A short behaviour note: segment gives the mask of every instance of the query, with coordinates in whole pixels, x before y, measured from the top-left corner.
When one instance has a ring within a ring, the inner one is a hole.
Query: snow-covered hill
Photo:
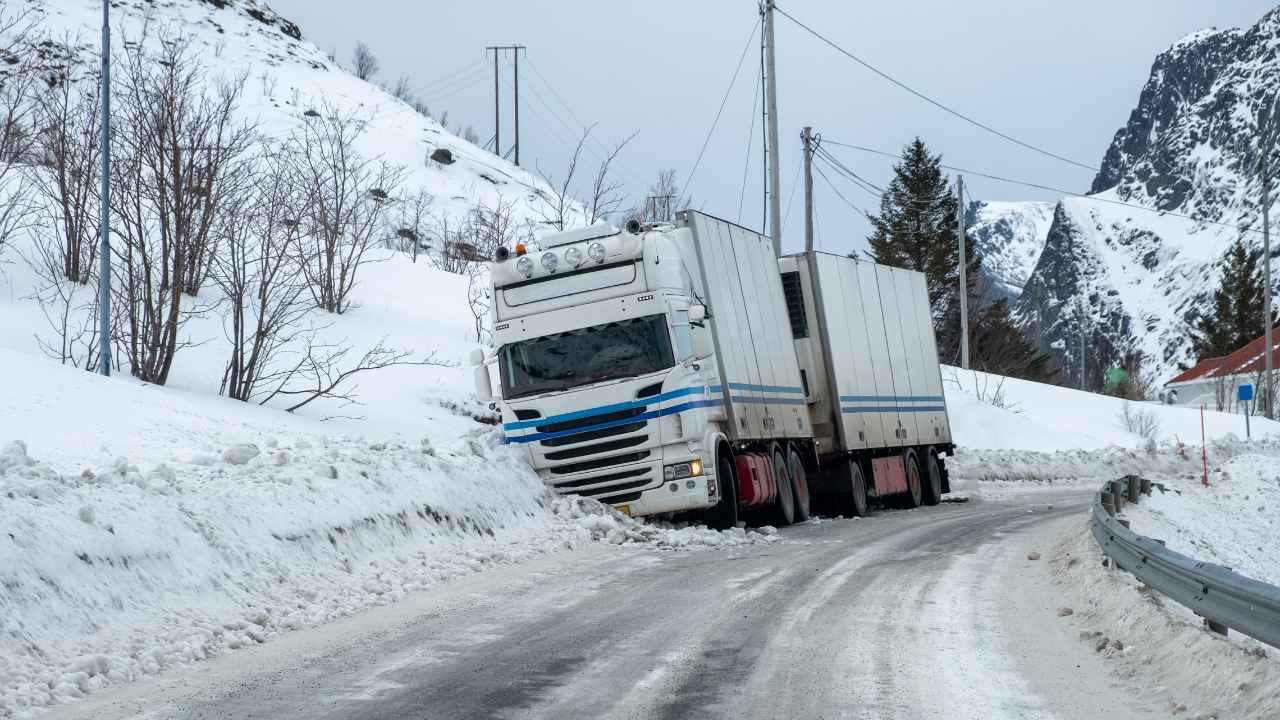
[[[304,30],[257,0],[120,0],[110,4],[115,48],[140,41],[151,47],[170,39],[182,42],[212,80],[247,76],[241,118],[256,121],[267,136],[283,137],[308,119],[304,114],[328,104],[369,121],[357,149],[407,168],[406,190],[424,189],[433,196],[432,211],[462,217],[480,203],[492,207],[501,202],[514,204],[517,222],[536,222],[537,193],[553,194],[539,177],[457,137],[441,125],[375,85],[356,78],[305,38]],[[96,82],[102,4],[96,0],[21,0],[20,4],[36,27],[35,43],[66,44],[81,66],[71,78]],[[452,165],[427,160],[440,147],[453,153]],[[340,12],[357,12],[353,7],[334,8]]]

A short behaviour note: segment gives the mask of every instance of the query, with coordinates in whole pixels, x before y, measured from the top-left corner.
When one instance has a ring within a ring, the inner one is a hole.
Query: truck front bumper
[[[693,511],[710,508],[717,499],[708,495],[708,482],[714,478],[707,475],[700,476],[665,482],[658,487],[642,492],[639,498],[627,503],[617,503],[615,507],[633,516],[651,515],[676,512]]]

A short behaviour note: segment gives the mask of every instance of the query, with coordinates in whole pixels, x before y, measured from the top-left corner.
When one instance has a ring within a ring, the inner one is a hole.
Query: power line
[[[483,60],[476,60],[469,64],[445,75],[438,77],[434,80],[424,83],[418,85],[417,90],[420,94],[425,93],[430,93],[450,85],[456,80],[464,76],[474,74],[478,71],[484,70],[485,64]]]
[[[820,165],[814,165],[813,167],[827,184],[830,189],[847,205],[862,216],[870,220],[871,216],[868,212],[851,201],[839,191],[822,170]]]
[[[1130,208],[1158,214],[1162,216],[1166,215],[1192,221],[1200,224],[1222,226],[1241,232],[1261,232],[1250,228],[1245,228],[1235,224],[1195,217],[1183,213],[1155,208],[1119,200],[1088,195],[1038,183],[1008,178],[981,171],[939,163],[940,167],[957,172],[969,174],[1000,182],[1033,188],[1071,197]],[[899,155],[862,146],[825,139],[825,143],[900,160]]]
[[[796,169],[791,182],[791,191],[788,197],[787,207],[783,219],[783,227],[785,227],[791,210],[798,182],[799,174],[803,164],[802,160],[797,159]]]
[[[747,148],[745,156],[743,177],[741,186],[737,219],[737,223],[741,224],[744,205],[746,188],[749,174],[755,126],[755,112],[757,108],[757,95],[762,81],[762,77],[758,76],[756,80],[756,86],[752,92],[751,124],[749,130],[749,134],[746,146]]]
[[[775,4],[775,9],[805,31],[850,59],[895,85],[917,97],[952,115],[988,132],[1027,149],[1092,172],[1099,172],[1098,168],[1071,159],[1036,146],[1009,135],[952,108],[897,79],[857,56],[802,22]]]
[[[752,30],[747,39],[732,77],[723,97],[718,110],[695,161],[683,184],[683,194],[688,197],[693,178],[703,157],[720,119],[730,94],[740,73],[743,62],[754,38],[760,27],[760,21],[753,22]]]

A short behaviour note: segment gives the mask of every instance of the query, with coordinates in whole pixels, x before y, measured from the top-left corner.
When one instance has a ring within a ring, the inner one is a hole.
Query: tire
[[[787,459],[789,472],[792,482],[796,522],[806,522],[811,516],[811,494],[807,479],[807,473],[798,453],[792,446],[788,451]]]
[[[942,472],[937,455],[932,449],[923,450],[926,455],[925,470],[923,478],[922,494],[924,505],[934,506],[940,503],[942,496]]]
[[[842,508],[843,514],[849,517],[866,517],[868,513],[868,504],[866,478],[858,461],[854,459],[849,459],[845,476],[848,483],[848,494],[842,494]]]
[[[717,480],[720,490],[720,499],[717,505],[704,512],[705,524],[710,528],[716,530],[725,530],[735,528],[739,520],[739,511],[737,497],[737,487],[735,467],[731,453],[727,452],[719,452],[717,463]]]
[[[903,496],[903,504],[909,508],[919,508],[922,501],[922,475],[917,453],[913,450],[906,450],[904,461],[906,471],[908,491]]]
[[[794,486],[780,450],[774,448],[772,455],[773,468],[778,490],[773,513],[774,524],[779,527],[784,527],[793,524],[795,520]]]

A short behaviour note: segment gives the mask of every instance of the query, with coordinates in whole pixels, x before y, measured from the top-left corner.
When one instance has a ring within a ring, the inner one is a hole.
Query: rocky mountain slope
[[[1260,244],[1259,136],[1270,130],[1280,84],[1280,12],[1277,8],[1248,29],[1204,30],[1179,40],[1155,59],[1150,76],[1126,125],[1116,133],[1088,197],[1067,199],[1058,204],[1041,253],[1014,310],[1028,337],[1062,364],[1065,382],[1078,383],[1083,363],[1087,386],[1099,387],[1106,368],[1137,358],[1148,377],[1161,382],[1175,372],[1179,364],[1192,362],[1190,334],[1219,278],[1218,261],[1239,232]],[[1273,141],[1268,160],[1274,168],[1280,160]],[[1014,243],[1016,258],[1026,258],[1025,246]]]
[[[981,270],[985,300],[993,300],[1001,298],[1017,299],[1037,263],[1054,216],[1054,202],[1001,202],[971,201],[966,208],[966,227],[975,249],[982,259]]]

